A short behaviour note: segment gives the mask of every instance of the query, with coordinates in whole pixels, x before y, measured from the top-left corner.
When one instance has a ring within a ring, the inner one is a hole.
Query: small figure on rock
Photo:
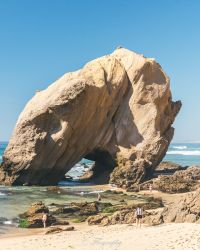
[[[97,201],[101,201],[102,198],[100,193],[98,193],[97,200]]]
[[[43,213],[42,217],[42,221],[44,228],[46,228],[47,216],[47,215],[44,211]]]
[[[135,212],[136,220],[136,226],[139,227],[137,226],[141,227],[141,226],[142,212],[143,214],[141,206],[137,205],[139,206],[137,207]]]
[[[149,187],[149,191],[152,192],[152,184],[150,184]]]

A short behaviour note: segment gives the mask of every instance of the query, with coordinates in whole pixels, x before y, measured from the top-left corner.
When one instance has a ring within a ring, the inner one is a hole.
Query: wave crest
[[[187,149],[187,146],[174,146],[171,148],[178,149]]]
[[[184,151],[178,150],[180,151],[176,150],[178,151],[168,151],[167,154],[170,155],[187,155],[190,156],[188,155],[195,156],[199,156],[200,154],[200,150]]]

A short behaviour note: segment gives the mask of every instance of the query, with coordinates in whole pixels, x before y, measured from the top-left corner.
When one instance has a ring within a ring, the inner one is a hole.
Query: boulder
[[[51,209],[51,213],[54,215],[65,214],[74,215],[78,215],[80,216],[89,215],[87,216],[97,214],[101,208],[102,207],[104,207],[103,202],[101,206],[99,202],[82,202],[76,203],[78,202],[73,202],[69,204],[62,207],[58,207]]]
[[[83,183],[87,182],[91,180],[91,177],[92,179],[94,175],[94,171],[90,170],[89,170],[85,172],[82,176],[78,178],[78,181]]]
[[[176,174],[176,175],[181,177],[185,179],[196,181],[200,180],[200,166],[196,165],[192,165],[194,166],[191,166],[184,170],[177,173]]]
[[[56,218],[50,214],[49,213],[49,209],[41,202],[36,202],[32,204],[31,205],[25,213],[19,215],[20,219],[20,224],[22,224],[22,222],[26,221],[26,226],[24,227],[33,228],[38,228],[43,227],[42,219],[43,215],[44,212],[45,214],[46,212],[47,216],[46,226],[49,226],[55,223],[56,223]]]
[[[191,223],[195,222],[199,223],[200,221],[200,189],[199,189],[192,193],[189,193],[182,198],[177,200],[176,202],[165,208],[163,213],[162,214],[164,221],[164,222],[168,223],[173,222],[181,223],[186,222]]]
[[[88,203],[88,202],[81,203],[77,203],[73,202],[75,203],[71,203],[71,205],[78,208],[78,214],[82,216],[83,215],[90,215],[97,214],[98,212],[98,207],[97,202],[92,202]]]
[[[39,201],[39,202],[32,203],[28,209],[27,212],[27,216],[32,216],[33,214],[40,213],[44,213],[42,212],[47,213],[49,213],[49,209],[47,208],[43,202]]]
[[[104,218],[108,218],[107,217],[106,215],[94,215],[96,216],[92,216],[88,217],[87,221],[89,225],[96,225],[101,223]]]
[[[163,209],[159,209],[161,208],[149,211],[146,211],[145,216],[143,219],[143,223],[148,225],[153,226],[159,225],[163,223],[164,223],[164,221],[162,213],[163,213]]]
[[[30,228],[41,228],[43,227],[42,218],[43,214],[41,213],[37,213],[27,217],[28,225],[27,227]],[[47,218],[46,225],[47,227],[52,225],[56,222],[56,218],[49,214],[48,213]]]
[[[65,74],[46,89],[36,93],[28,103],[19,117],[11,138],[3,156],[3,162],[0,169],[0,183],[11,185],[53,185],[58,183],[72,167],[84,157],[95,161],[94,176],[99,176],[104,173],[105,179],[120,186],[129,187],[135,183],[139,183],[151,177],[154,169],[163,159],[174,132],[172,124],[181,106],[181,101],[173,102],[170,90],[170,80],[161,67],[154,59],[145,57],[123,48],[119,48],[112,53],[87,63],[83,68],[75,72]]]
[[[172,193],[179,193],[192,191],[198,188],[199,188],[200,172],[200,168],[197,166],[191,166],[184,170],[182,170],[178,171],[171,175],[161,175],[151,181],[153,184],[153,188],[160,191]]]
[[[53,226],[58,225],[69,225],[69,222],[64,218],[56,218],[56,222],[52,224]]]
[[[167,174],[172,174],[176,172],[177,171],[181,170],[185,170],[186,168],[187,167],[183,167],[179,164],[172,162],[166,161],[164,161],[160,163],[155,169],[154,175]]]
[[[62,228],[56,227],[51,227],[53,228],[49,228],[45,233],[46,234],[52,234],[59,233],[63,231]]]
[[[48,229],[45,233],[46,234],[52,234],[59,233],[65,231],[73,231],[74,229],[74,227],[72,226],[63,228],[57,227],[52,227]]]

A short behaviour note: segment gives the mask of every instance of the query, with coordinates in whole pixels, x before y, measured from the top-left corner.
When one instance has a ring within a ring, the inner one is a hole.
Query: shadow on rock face
[[[109,181],[111,173],[112,182],[121,186],[129,186],[135,183],[143,181],[155,166],[159,164],[166,152],[173,135],[173,130],[171,126],[181,106],[181,102],[173,103],[171,99],[171,93],[169,87],[169,79],[160,66],[154,60],[146,58],[131,51],[121,48],[108,55],[90,62],[80,70],[66,74],[59,79],[45,90],[38,92],[28,103],[19,118],[8,146],[4,154],[2,166],[0,170],[0,183],[12,185],[53,185],[58,183],[72,167],[84,157],[96,161],[93,170],[94,179],[98,180],[102,175],[105,182]],[[120,157],[124,160],[125,164],[119,164]]]

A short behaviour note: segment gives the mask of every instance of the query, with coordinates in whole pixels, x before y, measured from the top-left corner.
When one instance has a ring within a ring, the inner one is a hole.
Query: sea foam
[[[195,156],[199,156],[200,154],[200,150],[190,150],[184,151],[178,150],[176,151],[168,151],[167,154],[170,155],[180,155]]]
[[[187,146],[173,146],[172,148],[177,149],[181,149],[179,150],[183,149],[187,149]]]

